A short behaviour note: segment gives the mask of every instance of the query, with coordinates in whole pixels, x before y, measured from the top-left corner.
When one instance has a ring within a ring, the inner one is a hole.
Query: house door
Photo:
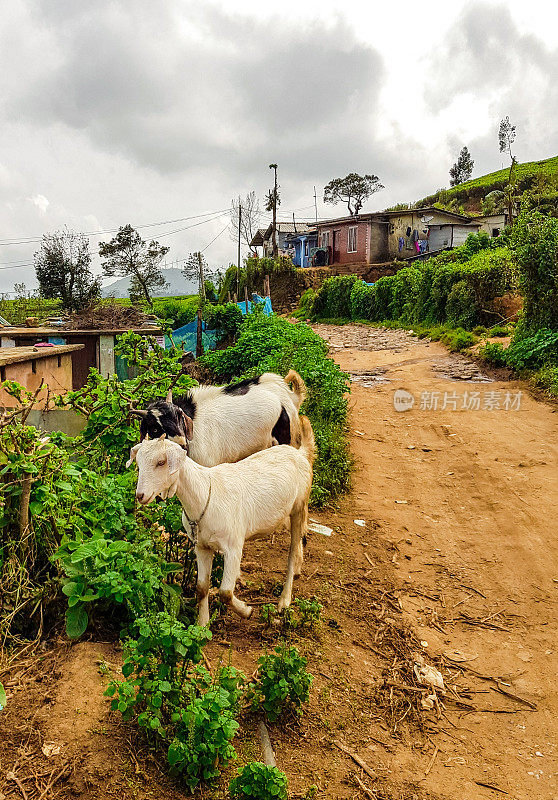
[[[334,230],[332,238],[332,263],[336,264],[340,262],[340,230]]]

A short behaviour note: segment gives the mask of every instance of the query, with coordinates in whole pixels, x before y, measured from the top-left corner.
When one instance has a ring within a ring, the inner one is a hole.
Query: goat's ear
[[[136,456],[141,444],[137,444],[132,447],[130,451],[130,455],[129,459],[126,464],[126,468],[129,468],[134,461],[136,461]]]
[[[192,418],[188,416],[185,412],[181,410],[182,418],[183,423],[186,436],[186,439],[192,440],[193,436],[193,422]]]
[[[166,398],[166,402],[169,403],[173,403],[172,388],[168,391]]]
[[[159,438],[158,436],[158,440],[161,441],[165,440],[166,436],[166,433],[163,433]]]
[[[179,470],[181,462],[181,452],[174,447],[166,447],[166,454],[169,474],[174,474]]]

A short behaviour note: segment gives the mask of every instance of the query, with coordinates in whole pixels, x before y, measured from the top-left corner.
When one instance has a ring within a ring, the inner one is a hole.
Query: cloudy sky
[[[229,0],[224,2],[172,0],[10,0],[0,20],[0,291],[12,291],[16,281],[34,288],[33,254],[42,233],[65,227],[89,233],[111,231],[128,222],[171,247],[168,263],[202,247],[211,266],[225,266],[235,258],[235,247],[226,229],[231,198],[254,189],[261,199],[271,184],[270,162],[278,162],[281,193],[280,219],[313,217],[313,186],[317,188],[320,218],[343,212],[321,202],[323,187],[331,178],[354,172],[377,174],[386,188],[371,199],[364,210],[376,210],[397,202],[414,200],[448,184],[448,170],[464,143],[471,149],[477,175],[503,166],[496,135],[500,118],[508,114],[517,128],[516,155],[522,161],[549,157],[558,153],[558,11],[551,0],[476,2],[430,0],[397,4],[330,0]],[[91,237],[92,251],[111,234]]]

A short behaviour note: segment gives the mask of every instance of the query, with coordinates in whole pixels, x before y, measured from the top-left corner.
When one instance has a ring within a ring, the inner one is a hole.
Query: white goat
[[[198,572],[197,592],[200,626],[209,622],[209,591],[213,558],[217,551],[224,554],[224,571],[219,593],[222,600],[241,616],[248,619],[253,609],[237,598],[234,591],[240,568],[245,540],[258,535],[270,534],[290,518],[291,537],[285,584],[278,605],[280,611],[291,604],[293,578],[301,573],[303,557],[303,539],[307,527],[308,500],[312,482],[312,465],[314,457],[314,435],[309,421],[304,415],[301,419],[301,443],[300,450],[288,445],[281,445],[258,452],[237,463],[222,464],[208,468],[195,463],[178,444],[165,440],[164,436],[154,441],[146,440],[132,448],[128,465],[135,460],[139,471],[135,498],[146,505],[160,495],[163,499],[177,495],[194,532]]]
[[[173,399],[170,392],[165,401],[152,402],[146,410],[132,410],[134,414],[141,416],[140,439],[155,439],[163,435],[184,447],[193,460],[206,466],[237,461],[274,444],[291,444],[298,447],[300,443],[299,407],[307,394],[303,379],[292,369],[285,378],[273,373],[265,373],[257,378],[227,386],[201,386],[192,388],[184,397]],[[289,388],[288,383],[292,383],[293,389]]]

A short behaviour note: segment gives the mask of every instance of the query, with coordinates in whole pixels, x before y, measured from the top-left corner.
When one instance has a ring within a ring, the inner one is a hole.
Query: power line
[[[158,226],[207,217],[217,217],[230,211],[230,207],[222,210],[209,212],[182,218],[144,224],[135,226],[135,229],[140,229]],[[41,236],[10,238],[0,240],[0,246],[16,245],[21,244],[29,244],[41,241],[42,235]],[[121,229],[119,228],[106,229],[84,233],[83,235],[89,238],[116,232]],[[171,232],[160,235],[167,235],[184,230],[191,226],[186,226],[188,227]]]

